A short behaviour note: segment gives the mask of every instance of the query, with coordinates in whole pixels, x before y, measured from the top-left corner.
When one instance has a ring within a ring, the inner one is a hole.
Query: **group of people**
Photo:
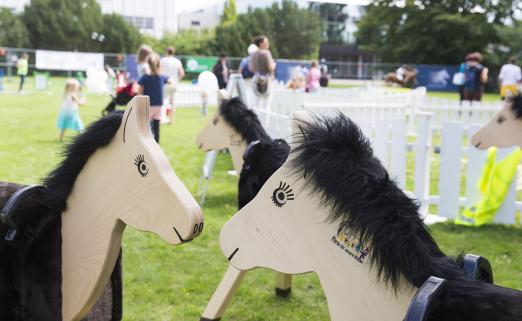
[[[139,49],[137,55],[137,79],[126,82],[118,82],[118,86],[125,88],[129,88],[129,95],[137,94],[149,96],[150,104],[150,114],[151,129],[155,139],[159,144],[160,136],[160,123],[165,109],[167,117],[166,123],[172,123],[175,109],[174,100],[174,95],[179,82],[184,78],[185,74],[181,61],[174,56],[176,50],[172,47],[167,47],[165,56],[161,58],[158,54],[154,52],[150,46],[142,45]],[[80,82],[76,79],[67,79],[63,96],[61,110],[58,119],[57,126],[60,130],[60,140],[63,140],[64,132],[68,129],[76,131],[80,131],[83,127],[78,111],[79,107],[85,103],[85,99],[80,96]]]
[[[266,95],[269,91],[275,75],[276,64],[270,51],[270,42],[267,36],[261,35],[254,38],[253,42],[247,49],[247,56],[241,60],[238,70],[248,84],[252,83],[252,87],[255,93],[259,95]],[[230,69],[225,54],[220,54],[219,59],[213,67],[212,71],[215,75],[218,81],[219,89],[226,88],[230,74]]]
[[[453,82],[459,89],[460,101],[481,101],[484,90],[484,86],[488,82],[489,74],[489,69],[482,64],[483,58],[479,52],[473,52],[465,55],[465,62],[459,65],[457,72],[454,76]],[[514,96],[519,94],[519,86],[522,81],[522,72],[520,67],[516,63],[516,57],[509,57],[507,64],[502,65],[498,78],[498,85],[500,89],[500,95],[503,100],[509,96]]]
[[[166,48],[166,55],[162,58],[148,46],[142,45],[139,50],[137,55],[138,63],[137,67],[138,79],[138,94],[143,95],[148,95],[150,100],[150,114],[151,128],[155,139],[159,144],[160,136],[160,124],[162,117],[162,111],[164,107],[168,118],[167,123],[173,123],[174,107],[174,95],[180,81],[184,78],[185,74],[181,61],[174,56],[175,52],[174,46]]]
[[[287,88],[294,89],[303,89],[304,87],[305,92],[315,92],[321,87],[326,87],[329,80],[326,65],[320,67],[319,64],[316,60],[312,60],[310,64],[310,68],[308,68],[303,64],[301,64],[295,68],[291,77],[291,78],[287,84]]]

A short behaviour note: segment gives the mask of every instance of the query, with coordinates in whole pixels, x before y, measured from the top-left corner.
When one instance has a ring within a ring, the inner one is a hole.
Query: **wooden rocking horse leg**
[[[246,274],[246,271],[239,270],[230,265],[229,266],[225,274],[217,288],[213,294],[202,315],[200,321],[217,321],[221,318],[236,292],[241,282]]]
[[[290,295],[291,291],[292,280],[292,276],[293,275],[276,272],[276,295],[282,297],[287,297]]]

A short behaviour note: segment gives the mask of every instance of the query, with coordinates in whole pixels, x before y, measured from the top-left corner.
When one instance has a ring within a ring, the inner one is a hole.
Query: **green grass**
[[[434,97],[441,98],[458,100],[459,98],[459,93],[457,92],[428,92],[428,96],[430,97]],[[500,101],[500,95],[497,93],[484,93],[482,99],[482,101],[487,102],[493,102]]]
[[[229,155],[219,155],[209,190],[209,195],[203,208],[206,224],[203,234],[193,242],[175,247],[169,246],[156,236],[128,228],[124,235],[124,320],[199,320],[200,315],[227,267],[226,259],[219,250],[219,230],[226,220],[236,212],[237,178],[227,175],[225,171],[233,168]],[[0,180],[24,183],[36,183],[60,161],[59,151],[63,145],[57,141],[58,135],[55,123],[59,108],[63,79],[53,79],[50,94],[32,91],[22,96],[11,94],[0,95]],[[236,321],[272,320],[281,321],[328,320],[326,301],[317,278],[313,273],[294,277],[293,293],[289,299],[279,299],[274,296],[274,272],[258,269],[248,273],[236,296],[225,315],[224,320]],[[444,223],[430,227],[436,240],[448,254],[455,255],[461,252],[471,252],[487,256],[493,264],[496,283],[522,290],[522,229],[513,227],[489,226],[478,228],[466,228]],[[162,126],[161,145],[170,160],[171,166],[192,193],[196,192],[204,154],[195,147],[195,137],[206,121],[200,114],[198,109],[179,109],[174,126]],[[88,95],[88,102],[81,110],[81,116],[85,123],[95,120],[109,99],[105,96]],[[16,84],[7,83],[8,89]]]

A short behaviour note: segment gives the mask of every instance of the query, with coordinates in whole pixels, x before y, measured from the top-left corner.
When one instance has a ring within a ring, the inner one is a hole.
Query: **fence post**
[[[392,120],[391,140],[390,171],[397,183],[401,189],[405,189],[406,173],[406,156],[407,132],[405,118],[403,118]]]
[[[431,124],[433,113],[420,112],[416,114],[417,122],[417,134],[415,148],[415,159],[414,182],[414,193],[421,205],[420,212],[424,217],[427,214],[429,206],[430,186],[430,160],[432,133]]]
[[[461,166],[462,140],[463,131],[461,122],[449,121],[442,122],[441,133],[441,147],[440,160],[439,183],[439,192],[438,215],[452,219],[455,218],[460,209],[460,203],[459,199],[460,193],[460,180],[461,176],[460,172]]]

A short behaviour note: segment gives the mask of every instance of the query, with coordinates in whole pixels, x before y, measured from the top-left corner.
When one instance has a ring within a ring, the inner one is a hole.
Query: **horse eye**
[[[506,119],[504,116],[500,115],[497,120],[497,124],[499,124],[503,123]]]
[[[219,118],[217,117],[213,120],[213,124],[214,126],[218,124],[219,122]]]
[[[278,207],[281,207],[287,203],[287,201],[294,200],[294,196],[293,191],[288,184],[284,183],[281,181],[278,187],[274,190],[271,198],[273,203]]]
[[[141,154],[137,156],[134,161],[134,165],[137,167],[139,174],[143,177],[147,176],[147,175],[149,171],[146,161],[144,159],[144,155]]]

